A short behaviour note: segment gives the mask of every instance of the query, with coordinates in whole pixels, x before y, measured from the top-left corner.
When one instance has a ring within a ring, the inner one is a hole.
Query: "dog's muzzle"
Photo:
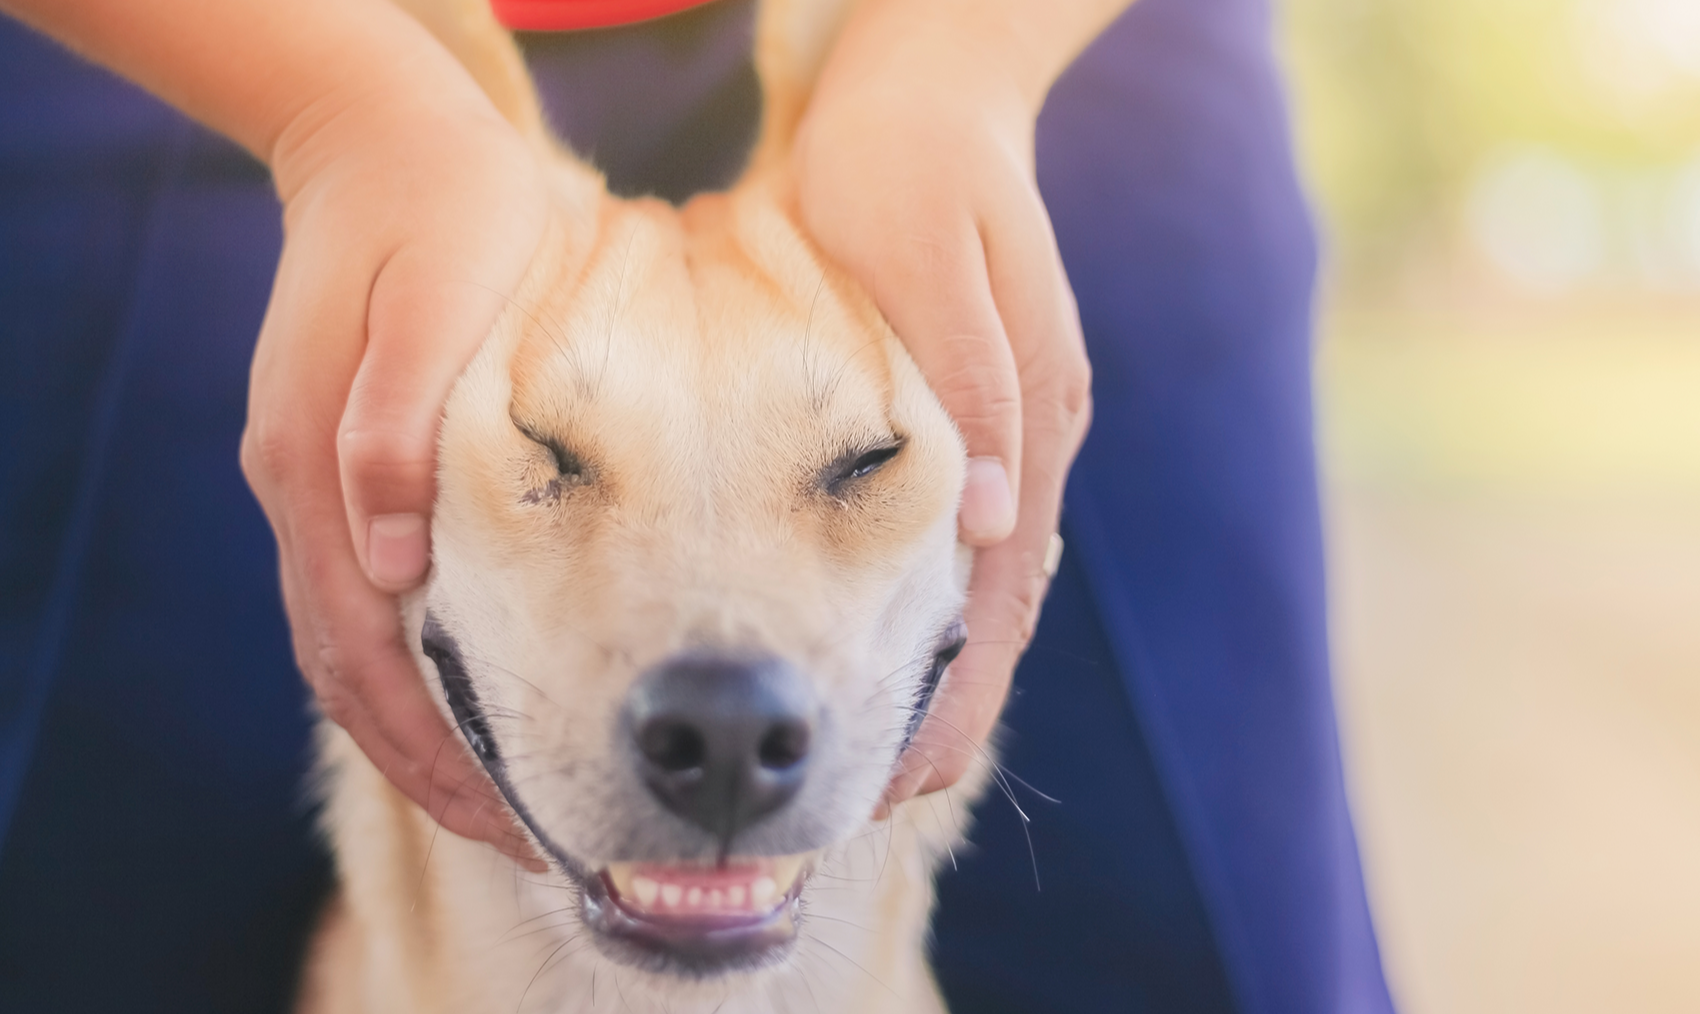
[[[738,833],[786,805],[804,778],[816,704],[806,683],[772,659],[736,662],[705,656],[679,658],[647,674],[630,698],[621,720],[646,785],[665,808],[714,835],[721,843],[719,859],[705,862],[614,863],[595,871],[568,853],[539,826],[512,785],[507,766],[456,641],[428,611],[422,633],[422,650],[434,662],[453,719],[506,802],[563,874],[580,889],[583,920],[610,958],[654,971],[698,977],[764,965],[782,959],[796,938],[798,898],[815,856],[738,856],[731,852]]]

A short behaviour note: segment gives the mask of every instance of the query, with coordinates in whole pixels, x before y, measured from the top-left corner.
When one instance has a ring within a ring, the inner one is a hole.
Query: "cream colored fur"
[[[425,609],[451,616],[526,807],[559,845],[593,867],[642,835],[641,816],[610,748],[615,712],[638,672],[690,643],[760,647],[806,670],[837,722],[786,834],[832,842],[804,891],[798,946],[777,967],[696,981],[610,962],[579,923],[576,891],[561,873],[530,874],[490,848],[444,832],[393,788],[338,729],[323,728],[326,816],[342,886],[314,944],[301,1003],[309,1014],[519,1014],[523,1012],[929,1012],[943,1009],[924,957],[934,869],[967,815],[962,791],[911,800],[882,822],[870,817],[897,756],[905,720],[933,637],[960,610],[968,558],[954,537],[964,449],[949,419],[868,299],[827,263],[797,226],[783,151],[848,2],[766,3],[756,37],[768,113],[751,171],[730,193],[697,197],[686,208],[609,198],[598,176],[548,139],[523,64],[480,0],[405,3],[469,68],[509,119],[534,139],[556,182],[555,221],[528,278],[453,391],[442,426],[432,580],[405,608],[406,634],[417,647]],[[885,468],[841,496],[819,486],[818,471],[845,451],[897,435],[906,444]],[[582,476],[563,480],[552,453],[519,427],[567,448],[587,465]],[[434,665],[420,654],[421,677],[440,696]],[[761,841],[756,847],[786,852],[790,839]]]

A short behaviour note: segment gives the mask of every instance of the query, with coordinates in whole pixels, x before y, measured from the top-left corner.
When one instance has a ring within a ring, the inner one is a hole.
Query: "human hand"
[[[869,291],[967,440],[970,463],[959,519],[960,537],[976,550],[966,615],[968,644],[951,666],[885,797],[888,804],[954,784],[973,763],[1001,710],[1017,660],[1030,638],[1048,582],[1044,561],[1057,523],[1063,484],[1090,422],[1090,374],[1075,305],[1034,178],[1032,129],[1041,97],[998,56],[998,40],[977,40],[962,22],[933,25],[907,11],[894,31],[878,23],[852,25],[829,59],[797,132],[792,156],[802,219],[818,243]]]
[[[427,569],[439,415],[451,386],[490,329],[536,251],[550,207],[539,163],[526,143],[444,51],[403,87],[352,88],[353,98],[312,108],[280,134],[271,162],[285,209],[285,243],[252,368],[248,423],[242,445],[242,466],[274,529],[297,660],[326,715],[347,730],[369,758],[399,789],[455,834],[487,841],[540,869],[492,786],[438,712],[403,637],[396,595],[420,583]]]

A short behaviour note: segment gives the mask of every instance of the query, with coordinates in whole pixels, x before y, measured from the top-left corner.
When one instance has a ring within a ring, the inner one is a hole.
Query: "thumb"
[[[1015,528],[1022,453],[1021,390],[1013,355],[989,285],[986,254],[979,234],[970,219],[939,241],[914,241],[880,263],[872,290],[877,303],[964,437],[969,460],[959,519],[962,541],[982,547],[1000,542]]]
[[[398,593],[422,580],[429,563],[429,515],[434,501],[436,445],[442,408],[455,381],[495,323],[505,301],[500,291],[454,280],[447,271],[404,249],[385,263],[373,285],[368,312],[366,352],[354,379],[338,434],[338,456],[346,507],[356,554],[369,579],[382,590]]]

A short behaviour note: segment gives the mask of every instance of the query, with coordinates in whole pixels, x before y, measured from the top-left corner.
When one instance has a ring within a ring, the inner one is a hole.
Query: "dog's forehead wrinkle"
[[[433,838],[428,815],[409,810],[397,848],[371,845],[360,821],[339,823],[339,855],[363,857],[358,883],[415,889],[388,912],[380,948],[415,931],[437,934],[446,983],[464,958],[499,990],[518,964],[519,983],[480,1010],[743,1012],[886,1009],[901,992],[903,1010],[934,1010],[923,956],[929,855],[911,827],[923,804],[869,827],[949,619],[960,614],[967,570],[957,567],[955,505],[964,477],[960,437],[866,292],[827,260],[799,226],[789,171],[754,172],[727,194],[700,198],[679,212],[657,201],[615,199],[585,171],[561,174],[562,195],[527,277],[453,391],[443,424],[430,582],[415,602],[448,615],[524,818],[559,867],[514,891],[552,936],[478,948],[486,930],[531,932],[521,919],[501,919],[505,883],[491,883],[487,850]],[[701,981],[619,956],[596,941],[609,930],[592,909],[607,863],[671,864],[715,857],[727,844],[665,807],[635,761],[628,717],[634,689],[665,657],[695,646],[776,656],[803,672],[821,710],[806,784],[786,807],[737,836],[741,856],[820,854],[821,885],[804,879],[800,943],[758,973]],[[429,926],[409,906],[419,884],[447,901]],[[867,469],[842,467],[901,440],[904,451]],[[439,1001],[472,1009],[484,999],[456,982]],[[412,612],[413,648],[428,686],[435,679]],[[362,791],[373,803],[393,797],[374,768]],[[394,868],[434,854],[424,877],[393,876]],[[822,471],[835,465],[853,480],[825,487]],[[438,705],[457,715],[455,705],[437,685]],[[560,495],[525,497],[555,482]],[[762,16],[795,6],[774,0]]]
[[[760,277],[718,284],[708,257],[693,266],[640,233],[624,268],[614,269],[612,249],[585,271],[578,292],[556,291],[515,324],[526,335],[484,397],[500,396],[510,455],[519,454],[511,425],[521,421],[591,461],[607,499],[563,499],[556,515],[534,511],[511,528],[528,552],[479,534],[464,556],[499,555],[508,576],[471,583],[492,591],[494,663],[518,677],[490,701],[501,709],[497,738],[515,737],[509,750],[529,805],[570,854],[588,859],[712,854],[712,842],[689,840],[634,802],[644,791],[611,761],[616,714],[636,678],[666,657],[694,646],[777,655],[797,664],[835,716],[835,746],[822,748],[815,789],[797,800],[793,815],[752,841],[773,852],[808,850],[840,833],[847,811],[871,808],[896,752],[943,613],[957,607],[950,588],[906,572],[936,568],[923,560],[955,542],[947,495],[928,491],[951,484],[948,432],[889,332],[848,311],[818,267],[789,302],[776,295],[784,286]],[[823,466],[909,438],[917,446],[854,502],[828,506],[817,491]],[[569,707],[551,706],[519,679]],[[495,476],[486,450],[478,475]],[[463,469],[480,453],[468,444]]]
[[[685,260],[669,249],[644,269],[633,267],[640,254],[610,251],[591,267],[569,302],[554,311],[569,321],[570,340],[563,343],[550,327],[515,361],[517,398],[528,404],[527,416],[559,420],[550,433],[573,445],[568,420],[606,417],[607,427],[632,435],[636,453],[647,459],[663,448],[673,452],[672,470],[718,488],[717,479],[740,476],[767,463],[727,455],[740,447],[780,455],[799,450],[794,432],[777,441],[751,441],[750,435],[794,429],[798,416],[786,407],[794,402],[812,422],[820,448],[806,456],[829,459],[854,443],[878,440],[877,429],[894,430],[895,385],[887,355],[880,353],[886,335],[846,334],[841,312],[821,309],[837,302],[819,269],[807,303],[777,308],[726,307],[724,298],[700,299],[704,288],[722,292],[730,286],[709,287],[709,264],[666,270],[660,262]],[[791,354],[785,335],[806,335],[807,354]],[[629,225],[627,251],[651,244]]]

